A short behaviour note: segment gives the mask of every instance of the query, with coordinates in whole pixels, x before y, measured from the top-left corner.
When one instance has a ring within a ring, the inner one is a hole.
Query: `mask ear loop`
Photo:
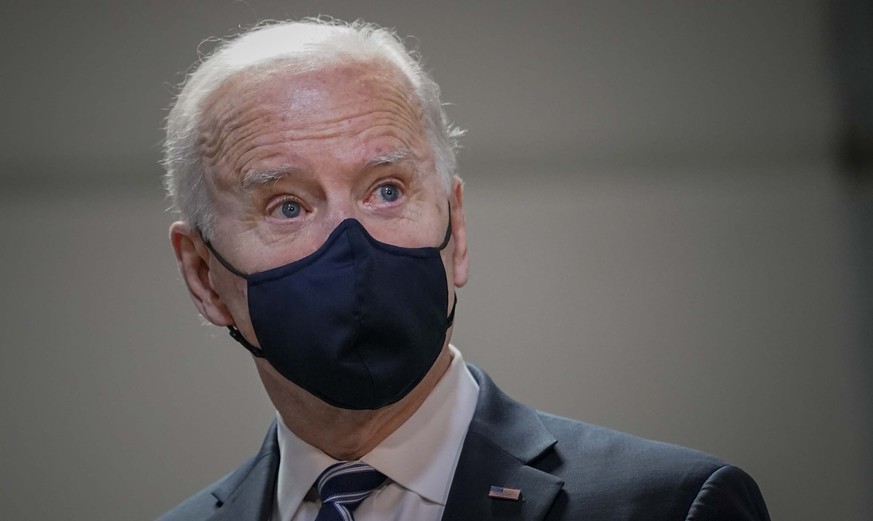
[[[448,223],[445,236],[442,243],[438,248],[440,251],[446,248],[451,239],[452,231],[451,204],[449,200],[448,205]],[[450,328],[453,324],[458,297],[457,296],[457,292],[454,292],[454,299],[451,310],[447,318],[447,324],[446,329]]]
[[[452,226],[451,209],[451,205],[449,201],[448,206],[448,217],[449,217],[445,235],[443,240],[441,244],[436,248],[441,251],[446,248],[451,238],[452,232],[453,231]]]
[[[228,261],[221,256],[214,248],[209,240],[205,238],[201,230],[197,228],[199,234],[206,247],[219,263],[231,273],[248,281],[248,275],[238,270]],[[263,349],[253,345],[246,340],[237,327],[228,324],[227,328],[231,337],[249,351],[254,357],[262,358],[266,357]]]
[[[204,244],[213,256],[218,260],[220,264],[233,274],[241,278],[248,280],[248,275],[238,270],[228,261],[221,256],[214,248],[209,240],[205,238],[201,230],[198,227],[197,230]]]
[[[266,358],[265,352],[260,348],[249,343],[235,326],[228,325],[227,327],[230,336],[245,348],[254,356],[258,358]]]

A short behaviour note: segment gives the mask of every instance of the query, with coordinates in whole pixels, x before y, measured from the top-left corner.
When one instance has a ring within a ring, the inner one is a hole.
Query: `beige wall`
[[[460,292],[455,343],[469,360],[486,369],[509,394],[538,408],[711,452],[746,468],[758,479],[775,519],[870,519],[873,472],[869,342],[861,338],[861,318],[870,314],[857,300],[858,267],[849,204],[827,151],[836,127],[818,5],[811,2],[704,2],[692,3],[612,2],[552,3],[537,7],[461,2],[449,9],[377,1],[365,12],[353,2],[283,4],[252,2],[92,3],[78,26],[68,4],[3,13],[6,71],[3,84],[0,165],[0,266],[5,277],[0,306],[4,348],[0,348],[0,502],[8,519],[150,519],[231,469],[256,448],[273,414],[247,355],[220,330],[201,325],[176,272],[165,232],[171,218],[159,187],[156,143],[174,75],[193,61],[195,41],[259,17],[329,13],[348,18],[364,16],[417,36],[459,123],[471,130],[462,158],[472,259],[471,283]]]

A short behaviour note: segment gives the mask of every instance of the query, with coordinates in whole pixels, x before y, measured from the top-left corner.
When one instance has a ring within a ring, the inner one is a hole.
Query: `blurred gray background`
[[[136,2],[117,1],[4,3],[0,10],[2,81],[0,85],[0,264],[4,280],[0,298],[0,498],[4,519],[150,520],[225,473],[257,448],[273,413],[247,354],[221,330],[202,325],[178,275],[166,235],[171,218],[160,186],[159,145],[165,109],[203,39],[228,34],[259,20],[327,14],[346,19],[364,18],[416,36],[429,69],[436,74],[453,120],[469,131],[461,157],[472,259],[470,284],[461,291],[454,343],[511,395],[541,409],[713,453],[747,469],[758,480],[775,520],[873,519],[873,357],[871,353],[871,229],[871,7],[867,1],[682,1],[470,2],[189,0]]]

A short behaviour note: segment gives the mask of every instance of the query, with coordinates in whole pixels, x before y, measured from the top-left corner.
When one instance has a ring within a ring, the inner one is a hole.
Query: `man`
[[[308,21],[262,26],[220,47],[189,77],[169,115],[165,148],[166,184],[181,218],[169,231],[179,266],[197,310],[213,324],[225,327],[250,353],[278,416],[258,454],[234,472],[172,510],[163,519],[305,520],[574,519],[602,520],[769,519],[757,487],[744,472],[707,455],[540,413],[509,399],[477,368],[465,365],[459,351],[449,344],[456,304],[455,291],[467,281],[468,263],[462,183],[455,173],[454,144],[458,133],[446,122],[436,86],[392,33],[370,25]]]

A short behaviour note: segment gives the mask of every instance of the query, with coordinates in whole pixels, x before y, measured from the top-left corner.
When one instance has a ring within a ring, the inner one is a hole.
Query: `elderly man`
[[[454,292],[468,280],[468,257],[462,183],[455,174],[455,132],[445,119],[437,86],[391,32],[369,25],[308,21],[262,26],[222,45],[190,75],[169,115],[165,148],[166,184],[181,218],[169,230],[179,267],[197,309],[211,323],[228,328],[232,337],[248,350],[278,415],[258,454],[235,471],[165,515],[166,520],[477,520],[490,519],[597,520],[768,519],[757,485],[744,472],[707,455],[540,413],[507,398],[480,369],[465,365],[459,351],[449,344],[457,299]]]

